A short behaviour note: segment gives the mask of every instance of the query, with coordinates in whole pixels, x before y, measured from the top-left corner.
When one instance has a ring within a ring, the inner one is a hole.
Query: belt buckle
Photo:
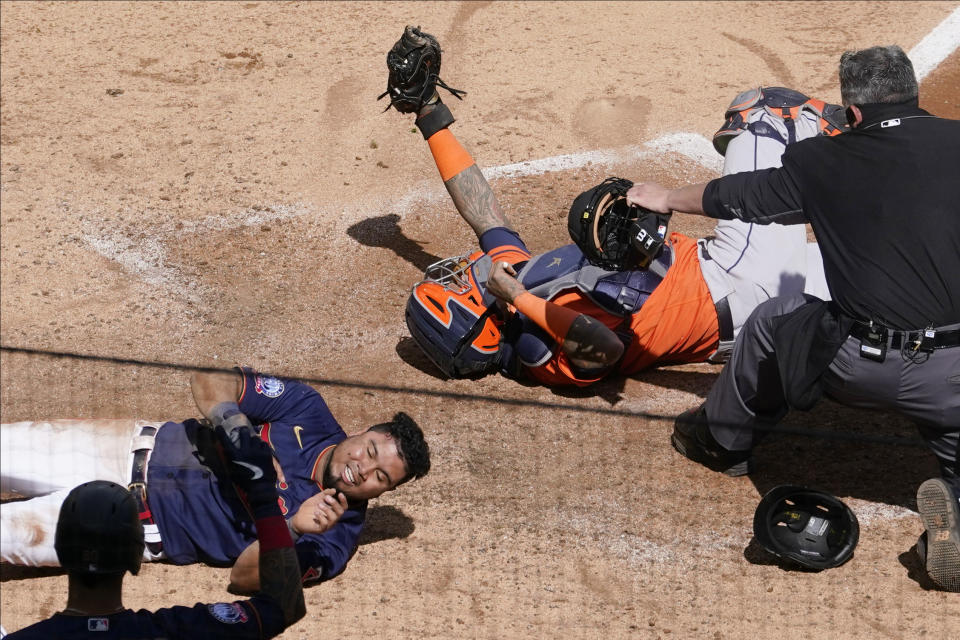
[[[127,486],[128,491],[133,494],[135,498],[139,498],[139,501],[145,503],[146,499],[146,487],[144,482],[140,481],[132,482]]]

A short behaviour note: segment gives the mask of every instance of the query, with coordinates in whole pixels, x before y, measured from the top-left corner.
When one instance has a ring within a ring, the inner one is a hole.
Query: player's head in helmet
[[[55,533],[54,546],[60,565],[67,570],[69,583],[67,608],[94,614],[108,614],[122,609],[122,583],[126,572],[137,574],[141,565],[145,545],[144,534],[136,501],[125,487],[108,481],[92,481],[78,486],[71,490],[62,504]]]
[[[127,571],[136,576],[140,568],[145,545],[143,528],[139,518],[139,511],[135,500],[127,489],[115,483],[106,481],[92,481],[78,486],[72,489],[62,504],[56,529],[54,546],[60,564],[71,573],[94,575],[122,575]]]
[[[347,499],[356,501],[374,498],[412,479],[423,477],[430,469],[429,449],[421,429],[412,418],[403,412],[398,412],[392,421],[371,426],[365,431],[352,435],[337,445],[325,463],[322,478],[323,488],[333,488],[343,493]]]
[[[491,262],[481,251],[472,254],[445,259],[429,266],[422,281],[414,286],[406,307],[405,319],[412,336],[423,351],[440,370],[451,378],[476,378],[498,370],[502,354],[501,345],[502,335],[495,313],[497,309],[492,295],[486,294],[484,286]]]

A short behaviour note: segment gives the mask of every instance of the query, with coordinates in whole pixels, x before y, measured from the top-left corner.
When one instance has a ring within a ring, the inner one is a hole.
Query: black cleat
[[[922,555],[927,572],[933,582],[946,591],[960,592],[960,507],[956,496],[947,482],[938,478],[927,480],[920,485],[917,495],[918,510],[925,529],[926,542]],[[922,551],[918,540],[918,552]]]
[[[705,404],[686,411],[677,417],[671,439],[672,446],[682,455],[715,471],[721,472],[732,477],[747,475],[753,471],[753,459],[750,451],[730,451],[718,444],[709,430],[705,415]]]

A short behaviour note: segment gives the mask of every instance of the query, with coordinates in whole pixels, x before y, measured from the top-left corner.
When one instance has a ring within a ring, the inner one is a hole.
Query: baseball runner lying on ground
[[[262,590],[249,600],[167,608],[154,611],[124,609],[122,602],[122,586],[125,573],[138,574],[144,554],[145,543],[138,502],[124,486],[100,479],[72,488],[61,505],[53,546],[62,566],[68,571],[68,606],[50,618],[9,635],[10,640],[68,640],[76,638],[126,639],[249,638],[273,638],[305,615],[301,577],[293,542],[280,510],[276,487],[277,477],[269,447],[242,426],[232,441],[221,426],[216,431],[230,483],[222,488],[233,492],[246,508],[257,532]]]
[[[647,268],[616,271],[591,266],[578,245],[568,245],[534,257],[509,223],[480,169],[447,127],[455,120],[436,92],[440,62],[439,46],[430,35],[409,27],[388,55],[390,104],[402,113],[417,112],[416,124],[428,143],[446,187],[460,215],[475,230],[482,251],[441,261],[428,268],[425,279],[415,286],[406,307],[406,322],[416,342],[437,366],[450,377],[477,377],[497,371],[514,378],[529,377],[542,383],[588,385],[612,373],[630,374],[654,365],[724,359],[740,327],[756,305],[772,296],[810,292],[827,297],[817,245],[807,245],[804,227],[764,226],[733,220],[718,222],[713,237],[698,240],[673,232]],[[715,138],[717,149],[725,152],[724,174],[777,166],[787,142],[841,130],[824,116],[840,109],[784,89],[741,93],[728,110],[728,122]],[[578,196],[571,213],[600,196],[606,183]],[[625,187],[617,196],[625,202]]]
[[[52,538],[60,507],[70,487],[93,480],[109,480],[131,488],[139,502],[146,533],[145,561],[164,559],[176,564],[203,563],[219,566],[233,565],[230,585],[235,592],[251,592],[259,588],[258,547],[252,520],[215,463],[213,432],[194,419],[181,422],[151,422],[136,420],[68,420],[0,424],[0,476],[3,491],[15,491],[32,499],[0,504],[0,559],[25,566],[58,565]],[[303,382],[266,376],[245,368],[235,373],[197,373],[190,382],[199,410],[215,424],[231,431],[257,423],[259,437],[271,446],[277,463],[280,510],[291,528],[304,583],[329,579],[343,571],[354,550],[364,523],[367,501],[429,471],[429,451],[420,428],[406,413],[397,413],[391,422],[374,425],[348,437],[336,421],[318,391]]]

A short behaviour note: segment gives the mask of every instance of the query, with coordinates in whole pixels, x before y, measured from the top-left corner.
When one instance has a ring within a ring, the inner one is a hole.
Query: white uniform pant
[[[713,236],[699,241],[699,255],[702,273],[715,302],[727,298],[735,336],[757,305],[773,297],[808,293],[825,300],[830,300],[818,244],[808,243],[805,225],[755,224],[735,219],[718,221]],[[729,142],[724,161],[723,175],[781,166],[781,157],[786,145],[773,138],[756,135],[747,129]],[[805,111],[796,121],[796,139],[800,140],[818,135],[819,131],[816,118]],[[787,131],[783,121],[758,110],[751,117],[751,122],[762,121],[779,132],[786,141]],[[721,345],[717,360],[723,361],[733,347],[732,342]]]
[[[125,487],[131,482],[133,449],[152,448],[152,439],[135,439],[143,426],[160,426],[163,422],[96,419],[92,420],[58,420],[47,422],[19,422],[0,425],[0,491],[15,492],[29,499],[0,504],[0,559],[9,563],[31,566],[59,566],[54,547],[54,536],[61,506],[70,490],[80,484],[95,480],[108,480]],[[144,560],[154,560],[163,556],[144,551]]]

